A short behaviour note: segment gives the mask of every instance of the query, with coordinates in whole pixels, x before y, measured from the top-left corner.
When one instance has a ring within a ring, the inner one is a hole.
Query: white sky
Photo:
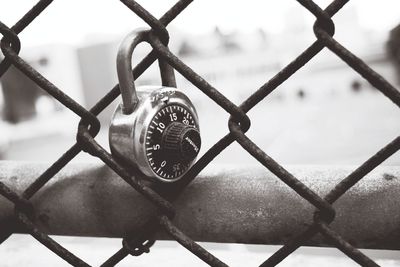
[[[117,34],[124,33],[144,24],[127,8],[120,1],[112,0],[55,0],[50,6],[20,37],[26,46],[44,43],[64,43],[79,44],[87,34]],[[293,0],[266,1],[260,0],[239,1],[235,0],[196,0],[179,17],[172,25],[180,30],[195,34],[209,31],[217,25],[223,30],[229,31],[235,29],[250,31],[260,27],[269,32],[279,32],[287,19],[290,11],[293,15],[293,10],[297,10],[308,21],[312,21],[314,17]],[[400,0],[382,0],[378,1],[366,0],[351,0],[344,8],[353,8],[357,11],[360,23],[363,27],[376,30],[387,31],[400,22]],[[28,0],[0,0],[0,20],[10,26],[16,22],[36,1]],[[157,17],[161,16],[176,0],[143,0],[137,1]],[[315,1],[324,7],[331,1],[325,0]]]

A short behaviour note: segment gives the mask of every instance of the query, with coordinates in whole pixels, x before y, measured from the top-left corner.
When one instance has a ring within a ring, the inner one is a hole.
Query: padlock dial
[[[145,146],[147,159],[150,167],[156,176],[166,179],[175,179],[183,175],[187,170],[199,152],[201,144],[200,135],[195,122],[193,114],[186,108],[178,104],[171,104],[162,108],[152,119],[147,130]]]

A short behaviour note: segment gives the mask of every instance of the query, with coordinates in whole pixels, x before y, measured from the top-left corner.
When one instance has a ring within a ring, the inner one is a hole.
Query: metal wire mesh
[[[332,18],[349,0],[335,0],[324,10],[310,0],[296,0],[305,8],[315,16],[314,32],[317,39],[308,48],[256,91],[239,106],[234,104],[178,58],[167,47],[169,36],[166,26],[180,14],[193,0],[180,0],[158,19],[133,0],[121,0],[124,4],[151,27],[147,40],[153,50],[133,69],[134,77],[138,77],[157,59],[171,66],[222,108],[231,115],[229,122],[229,132],[206,152],[189,171],[182,180],[172,186],[160,186],[154,189],[149,188],[136,178],[135,170],[128,170],[123,167],[102,147],[94,139],[100,128],[100,123],[96,116],[120,95],[118,84],[113,88],[89,110],[85,109],[44,77],[19,56],[20,46],[19,34],[53,2],[50,0],[41,0],[13,26],[9,27],[0,22],[0,31],[3,37],[1,41],[1,49],[5,57],[0,64],[0,77],[13,65],[52,96],[81,118],[78,128],[76,143],[69,149],[42,174],[19,196],[4,184],[0,183],[0,193],[15,205],[15,216],[0,222],[0,242],[4,242],[15,230],[17,226],[22,227],[42,244],[69,263],[75,266],[90,266],[35,227],[35,210],[30,200],[47,182],[79,153],[83,151],[99,158],[136,190],[158,207],[158,214],[147,223],[140,235],[129,235],[124,238],[122,248],[109,258],[102,266],[113,266],[129,255],[138,256],[148,251],[154,242],[151,238],[153,232],[161,229],[187,249],[206,263],[212,266],[228,266],[196,243],[172,223],[175,212],[173,201],[179,194],[214,158],[231,144],[236,141],[250,154],[286,184],[316,208],[312,225],[289,241],[264,262],[260,266],[275,266],[283,260],[317,233],[322,234],[330,245],[337,248],[362,266],[379,266],[329,227],[335,218],[335,210],[332,205],[336,201],[367,174],[400,149],[400,135],[371,157],[338,184],[325,196],[320,196],[306,186],[261,149],[245,134],[250,127],[250,118],[245,114],[259,103],[309,61],[325,47],[329,49],[400,108],[400,93],[388,82],[333,38],[335,27]]]

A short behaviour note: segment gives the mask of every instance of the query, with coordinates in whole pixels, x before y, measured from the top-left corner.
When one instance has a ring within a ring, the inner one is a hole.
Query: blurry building
[[[210,33],[201,35],[183,34],[178,31],[169,31],[172,37],[169,48],[182,61],[234,103],[239,104],[272,78],[316,40],[312,30],[312,21],[307,22],[301,14],[297,14],[297,9],[289,12],[288,20],[281,33],[268,33],[259,28],[249,32],[223,32],[217,28]],[[97,39],[93,38],[79,47],[72,47],[60,45],[53,45],[31,48],[24,48],[21,56],[61,90],[86,108],[91,108],[117,84],[116,57],[119,44],[123,37],[108,36]],[[280,86],[269,98],[273,100],[298,100],[328,98],[335,96],[374,89],[367,82],[328,49],[325,49]],[[43,123],[34,131],[28,131],[29,134],[53,132],[57,129],[76,133],[76,125],[71,118],[79,118],[60,104],[18,71],[12,68],[1,79],[3,95],[0,94],[0,105],[3,101],[2,117],[11,122],[29,121],[47,114],[55,117],[62,113],[71,115],[67,120],[55,120],[53,124]],[[392,56],[388,56],[385,46],[388,36],[376,35],[367,32],[358,24],[357,15],[351,8],[344,10],[334,18],[337,31],[335,38],[390,82],[396,84],[398,75],[393,67],[391,57],[399,62],[398,43],[399,29],[392,30],[390,43]],[[184,91],[199,109],[207,110],[211,100],[175,70],[178,88]],[[142,85],[160,85],[161,81],[157,62],[142,74],[135,83],[138,87]],[[120,97],[98,115],[103,127],[100,136],[106,137],[106,130],[112,114]],[[133,52],[133,67],[151,50],[148,44],[142,44]],[[12,135],[9,139],[22,139]],[[58,128],[57,124],[64,124]]]
[[[287,22],[282,33],[272,35],[260,29],[249,32],[222,32],[217,26],[213,32],[203,35],[184,35],[177,31],[173,33],[174,37],[170,49],[179,56],[181,60],[233,101],[239,103],[269,80],[315,40],[310,24],[297,9],[289,10]],[[93,41],[78,48],[63,46],[52,46],[24,49],[26,59],[47,78],[62,90],[87,108],[91,108],[118,83],[115,60],[121,36],[115,38],[115,36]],[[346,90],[359,83],[362,89],[365,82],[341,60],[326,49],[317,56],[283,85],[286,90],[278,90],[284,94],[295,94],[301,89],[304,95],[323,94],[319,88],[329,88],[323,91]],[[391,82],[395,81],[395,75],[384,46],[385,40],[367,32],[359,25],[356,12],[352,8],[342,10],[335,18],[337,33],[335,37],[358,56],[380,72]],[[11,70],[2,78],[4,106],[3,118],[15,122],[34,116],[37,108],[37,99],[46,94],[17,70]],[[154,66],[143,73],[136,83],[137,85],[146,84],[155,85],[160,84],[158,65],[153,63]],[[178,87],[184,90],[195,100],[204,94],[196,88],[176,71]],[[101,122],[108,122],[116,104],[116,102],[99,115]],[[140,46],[134,51],[133,65],[137,64],[149,50],[144,51]],[[398,31],[392,30],[392,53],[396,54],[396,35]],[[59,104],[55,101],[55,108],[61,108]],[[331,80],[334,75],[342,78]]]
[[[16,123],[30,119],[36,116],[36,103],[40,95],[45,95],[45,92],[42,92],[39,87],[26,76],[13,66],[11,66],[8,70],[2,77],[1,81],[3,92],[3,96],[4,102],[2,115],[4,120],[11,123]]]
[[[77,116],[65,107],[12,65],[0,80],[2,95],[2,121],[0,121],[0,158],[9,159],[39,160],[45,157],[54,157],[53,147],[56,147],[49,137],[67,133],[75,133]],[[81,82],[75,48],[64,45],[46,45],[48,46],[26,47],[21,50],[20,56],[37,71],[59,89],[79,103],[83,101]],[[40,149],[41,155],[36,154]]]
[[[116,42],[109,41],[107,42],[103,41],[99,43],[93,43],[85,45],[77,49],[77,53],[80,69],[79,67],[82,85],[85,107],[88,109],[92,107],[113,88],[113,86],[117,84],[116,67],[115,61],[118,47]],[[98,116],[100,120],[106,122],[110,120],[114,108],[110,106]]]
[[[391,30],[389,39],[387,45],[388,52],[390,56],[391,61],[393,62],[395,66],[397,71],[397,75],[399,83],[400,83],[400,24]]]
[[[277,34],[268,34],[259,30],[249,33],[222,33],[218,28],[207,36],[189,39],[185,41],[185,47],[195,52],[183,54],[183,61],[230,99],[238,104],[253,93],[299,55],[316,40],[312,28],[313,21],[307,21],[298,8],[288,10],[287,20],[281,33]],[[325,49],[282,85],[277,93],[272,94],[280,98],[293,98],[300,95],[304,97],[330,97],[334,95],[346,94],[365,89],[373,90],[372,86],[338,57],[327,49]],[[396,74],[385,47],[388,36],[365,30],[359,23],[358,14],[354,8],[347,7],[334,17],[336,32],[334,38],[359,57],[391,83],[397,83]],[[183,87],[192,88],[191,83],[182,77],[178,75],[178,84]],[[400,32],[400,29],[392,31],[392,36]],[[195,88],[191,91],[202,94],[199,90]],[[398,50],[398,43],[391,45]]]
[[[28,77],[12,65],[1,79],[3,95],[3,119],[11,123],[16,123],[28,120],[33,119],[42,113],[50,113],[65,109],[59,102],[49,95]],[[36,70],[48,80],[69,96],[78,102],[82,101],[82,92],[76,57],[73,47],[60,45],[45,46],[25,48],[21,52],[21,57]]]

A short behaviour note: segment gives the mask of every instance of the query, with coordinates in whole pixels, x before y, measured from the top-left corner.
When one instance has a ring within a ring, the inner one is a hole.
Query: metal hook
[[[122,110],[124,114],[128,114],[132,113],[136,105],[139,101],[136,91],[136,88],[134,83],[135,79],[132,72],[132,55],[135,48],[138,44],[142,42],[147,40],[148,29],[141,28],[133,31],[126,36],[123,40],[119,48],[116,61],[119,84],[120,89],[122,98]]]

